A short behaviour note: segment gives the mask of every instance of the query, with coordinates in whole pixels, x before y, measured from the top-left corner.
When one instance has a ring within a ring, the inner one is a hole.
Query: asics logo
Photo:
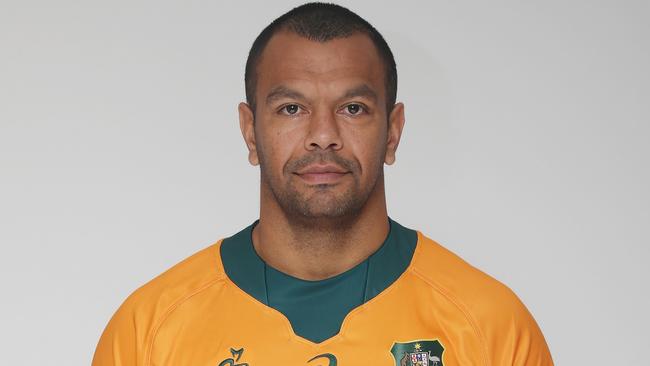
[[[314,364],[314,366],[337,366],[337,357],[332,354],[328,353],[324,353],[316,356],[309,360],[308,363],[310,363],[313,361],[320,359],[327,360],[328,364],[324,364],[318,363],[319,364]]]

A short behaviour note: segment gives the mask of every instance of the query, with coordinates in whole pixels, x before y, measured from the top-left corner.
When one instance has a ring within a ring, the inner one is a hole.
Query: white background
[[[650,322],[650,191],[650,7],[648,1],[457,1],[343,2],[377,27],[395,51],[399,74],[398,99],[406,103],[407,122],[395,165],[386,168],[389,215],[406,226],[418,229],[511,287],[531,310],[544,332],[557,365],[647,365]],[[247,164],[245,147],[239,131],[235,105],[244,98],[243,71],[248,49],[261,28],[299,2],[137,1],[0,1],[0,337],[2,365],[89,365],[97,340],[113,312],[130,292],[183,258],[251,223],[258,215],[258,169]]]

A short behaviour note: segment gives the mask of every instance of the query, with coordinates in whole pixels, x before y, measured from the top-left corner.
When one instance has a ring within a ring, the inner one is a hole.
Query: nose
[[[323,150],[329,149],[338,150],[342,148],[342,142],[338,125],[334,112],[324,110],[317,113],[312,114],[312,118],[309,123],[309,130],[305,140],[305,148],[310,151],[315,150],[319,148]]]

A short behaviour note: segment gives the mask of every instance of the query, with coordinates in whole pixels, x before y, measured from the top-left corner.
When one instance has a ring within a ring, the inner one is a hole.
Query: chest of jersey
[[[346,366],[350,365],[399,366],[439,366],[480,364],[480,345],[471,324],[459,308],[442,293],[413,273],[407,271],[398,280],[376,297],[356,308],[347,315],[338,334],[320,343],[314,343],[296,335],[284,315],[258,301],[227,280],[218,283],[198,293],[174,309],[155,332],[150,355],[150,365],[199,366],[270,366],[279,365],[312,366]],[[318,321],[319,314],[314,314],[314,321]]]

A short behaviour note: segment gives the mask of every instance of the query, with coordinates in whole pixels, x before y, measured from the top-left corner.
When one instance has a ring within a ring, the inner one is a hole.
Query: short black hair
[[[286,30],[313,41],[324,42],[334,39],[345,38],[356,33],[366,34],[372,41],[385,65],[385,81],[387,114],[391,111],[396,101],[397,85],[397,72],[394,57],[387,43],[382,36],[372,25],[355,13],[344,7],[330,3],[313,2],[299,6],[280,16],[266,27],[262,31],[254,41],[249,53],[245,70],[245,89],[247,101],[255,113],[256,102],[255,97],[257,78],[257,64],[262,53],[272,36],[280,31]]]

